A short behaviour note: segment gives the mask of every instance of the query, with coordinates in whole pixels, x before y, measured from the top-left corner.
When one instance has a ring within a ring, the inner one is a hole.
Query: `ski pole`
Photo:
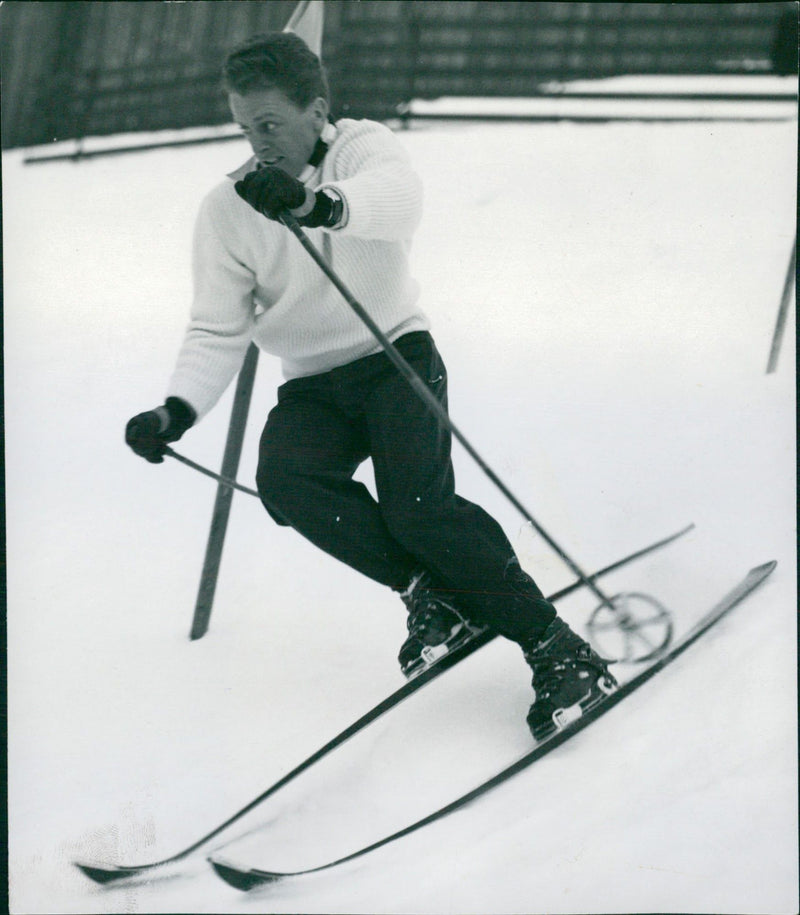
[[[548,534],[478,453],[469,441],[452,421],[445,409],[427,387],[420,377],[381,330],[302,230],[295,217],[288,212],[281,214],[281,221],[296,237],[344,298],[346,302],[373,334],[389,358],[418,395],[438,419],[443,426],[449,430],[488,477],[510,502],[590,591],[615,614],[616,608],[611,601],[552,537]]]
[[[236,490],[260,499],[259,493],[254,489],[247,487],[228,477],[215,472],[204,466],[174,451],[171,447],[167,446],[164,451],[165,455],[171,457],[181,463],[216,481],[220,484],[231,489]]]

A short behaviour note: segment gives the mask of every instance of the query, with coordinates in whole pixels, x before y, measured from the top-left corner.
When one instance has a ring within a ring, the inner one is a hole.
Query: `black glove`
[[[275,166],[266,166],[249,173],[233,185],[238,195],[257,211],[268,218],[278,221],[282,213],[287,210],[295,216],[300,225],[311,228],[322,226],[333,227],[341,217],[342,203],[322,191],[314,192],[297,179]]]
[[[188,403],[177,397],[168,397],[164,405],[156,409],[139,414],[126,423],[125,440],[135,453],[152,463],[163,463],[166,444],[177,441],[196,420],[196,413]]]

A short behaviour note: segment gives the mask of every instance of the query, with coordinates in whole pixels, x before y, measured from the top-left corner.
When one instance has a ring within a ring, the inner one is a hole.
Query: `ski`
[[[74,861],[75,866],[96,883],[105,884],[140,876],[185,859],[209,843],[227,829],[313,765],[419,689],[491,641],[496,635],[484,631],[475,638],[444,657],[379,703],[221,824],[183,850],[169,857],[153,862],[135,865],[121,865],[98,862]],[[672,543],[694,529],[694,524],[690,524],[671,535],[625,556],[590,575],[590,581],[609,574]],[[585,583],[581,578],[549,596],[548,600],[557,601],[582,588]]]
[[[335,860],[311,868],[290,872],[273,871],[240,865],[220,855],[208,859],[218,876],[233,887],[245,891],[289,877],[295,877],[319,872],[362,857],[450,814],[490,791],[561,745],[615,706],[675,660],[764,581],[777,565],[772,561],[754,568],[683,636],[673,647],[638,674],[577,719],[541,742],[511,765],[459,798],[412,824],[371,844]]]

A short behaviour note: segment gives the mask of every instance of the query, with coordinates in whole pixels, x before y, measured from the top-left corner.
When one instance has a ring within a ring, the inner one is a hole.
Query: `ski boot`
[[[401,596],[409,612],[407,623],[409,635],[401,647],[398,658],[402,672],[406,678],[411,679],[426,670],[439,660],[484,631],[486,627],[481,627],[469,622],[445,591],[432,588],[430,573],[422,572],[414,576],[409,587]]]
[[[590,645],[572,631],[564,621],[556,616],[539,640],[522,646],[525,658],[533,672],[532,682],[535,698],[527,717],[527,723],[536,741],[540,742],[579,718],[617,688],[617,682],[608,670],[608,662],[595,653]]]

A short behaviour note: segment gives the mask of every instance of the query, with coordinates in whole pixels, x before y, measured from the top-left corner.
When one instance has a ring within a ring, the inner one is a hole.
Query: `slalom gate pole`
[[[202,638],[208,630],[234,489],[230,482],[236,479],[241,454],[258,358],[258,349],[252,342],[247,351],[243,365],[237,380],[221,471],[219,479],[209,535],[190,635],[191,640]],[[176,454],[170,454],[181,460]]]
[[[344,298],[348,304],[376,338],[389,358],[418,395],[439,420],[443,427],[447,428],[494,484],[581,581],[598,599],[615,614],[616,609],[610,600],[577,564],[553,539],[541,526],[478,453],[469,441],[452,421],[445,409],[427,387],[424,382],[372,319],[302,230],[295,217],[285,211],[281,216],[281,221],[296,237]]]
[[[776,369],[790,303],[792,287],[796,279],[796,235],[792,246],[780,304],[769,355],[767,370],[767,374],[773,373]]]

